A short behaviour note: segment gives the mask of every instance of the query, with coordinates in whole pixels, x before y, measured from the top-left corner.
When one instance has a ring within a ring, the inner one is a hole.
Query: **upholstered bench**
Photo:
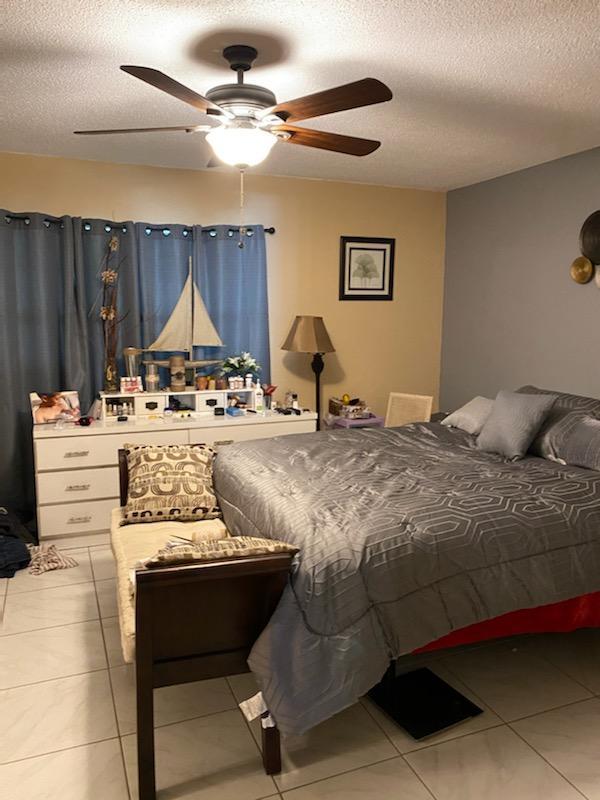
[[[181,537],[191,540],[202,538],[218,540],[229,536],[228,532],[222,520],[207,520],[195,522],[163,522],[121,525],[123,518],[123,508],[117,508],[112,511],[111,528],[111,544],[116,563],[119,622],[123,655],[126,664],[135,661],[135,591],[136,569],[140,563],[152,557],[174,537]]]
[[[190,522],[156,522],[121,525],[123,508],[113,510],[111,540],[117,566],[118,599],[122,646],[125,659],[136,664],[137,733],[139,800],[155,800],[155,767],[153,713],[153,690],[160,687],[248,672],[247,658],[256,639],[271,617],[286,584],[294,552],[272,552],[173,565],[167,564],[153,568],[139,567],[139,563],[156,555],[174,535],[188,539],[223,539],[228,534],[221,520]],[[263,764],[268,775],[281,770],[279,731],[270,719],[262,728]],[[121,506],[127,502],[128,480],[126,452],[121,450],[119,454]]]

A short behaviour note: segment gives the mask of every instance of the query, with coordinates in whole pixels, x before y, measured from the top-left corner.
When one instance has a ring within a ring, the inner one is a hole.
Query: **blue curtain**
[[[29,393],[36,390],[77,389],[85,391],[89,381],[89,366],[85,349],[81,345],[85,322],[83,297],[85,289],[82,263],[79,257],[81,244],[80,229],[76,221],[68,217],[58,219],[35,213],[14,216],[0,209],[0,288],[2,328],[0,340],[0,373],[3,385],[0,395],[0,505],[11,506],[19,510],[31,510],[34,501],[33,462]]]
[[[224,344],[224,348],[202,348],[200,358],[221,358],[248,350],[262,367],[261,382],[270,383],[270,360],[266,258],[264,229],[261,225],[248,227],[240,240],[239,229],[235,226],[219,225],[211,227],[194,226],[194,247],[197,283],[209,314]],[[241,240],[244,246],[239,248]]]
[[[111,235],[119,238],[119,278],[118,311],[123,320],[119,328],[118,354],[124,346],[145,347],[156,338],[173,310],[188,275],[188,258],[193,258],[193,274],[207,308],[224,344],[223,348],[197,348],[196,358],[218,359],[249,350],[263,367],[262,380],[270,380],[266,259],[263,227],[248,227],[241,249],[236,226],[190,227],[63,217],[59,219],[32,213],[14,215],[0,209],[0,295],[2,306],[2,339],[0,345],[0,370],[5,382],[0,405],[0,433],[4,445],[0,452],[0,504],[31,514],[34,501],[29,392],[77,389],[84,410],[102,387],[103,352],[100,301],[102,260]]]

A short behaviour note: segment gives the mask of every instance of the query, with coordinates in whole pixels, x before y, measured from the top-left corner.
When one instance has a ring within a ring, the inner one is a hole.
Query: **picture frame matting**
[[[340,236],[340,257],[339,300],[365,301],[370,300],[389,301],[393,300],[395,245],[395,238]]]

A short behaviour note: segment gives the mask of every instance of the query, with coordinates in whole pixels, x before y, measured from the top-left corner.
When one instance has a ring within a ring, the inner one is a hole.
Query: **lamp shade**
[[[322,317],[318,316],[296,316],[289,332],[283,344],[281,349],[294,352],[311,353],[321,353],[336,352],[326,328]]]

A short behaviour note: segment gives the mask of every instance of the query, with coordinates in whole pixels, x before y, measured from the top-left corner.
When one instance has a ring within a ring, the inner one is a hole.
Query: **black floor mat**
[[[482,713],[481,709],[428,669],[421,668],[395,677],[391,667],[380,683],[370,690],[369,697],[389,716],[415,739],[420,740]]]

